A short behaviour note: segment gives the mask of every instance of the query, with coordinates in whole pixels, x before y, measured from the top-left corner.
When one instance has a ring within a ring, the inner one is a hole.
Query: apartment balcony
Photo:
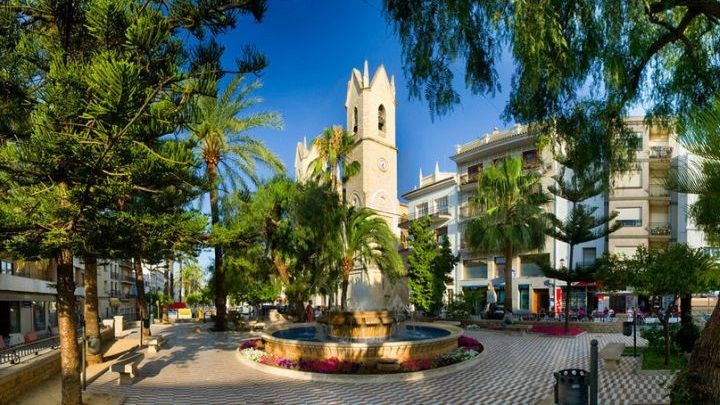
[[[650,164],[651,168],[666,168],[670,166],[673,148],[669,146],[651,146],[649,150],[649,156]]]
[[[400,219],[398,226],[401,228],[409,228],[411,222],[426,216],[430,217],[431,221],[431,226],[437,226],[445,222],[451,218],[451,215],[448,207],[435,210],[423,212],[414,213]]]
[[[0,276],[0,289],[6,291],[12,291],[20,293],[50,294],[53,295],[57,294],[56,288],[54,287],[55,281],[46,280],[31,278],[10,274],[1,273]]]
[[[120,280],[122,283],[135,284],[135,277],[127,275],[123,275]]]
[[[661,205],[665,206],[670,204],[670,191],[662,185],[657,185],[651,184],[649,187],[649,196],[650,204],[655,205]]]
[[[648,229],[649,233],[649,238],[655,240],[669,240],[671,237],[671,224],[666,222],[650,222]]]
[[[471,219],[477,217],[481,212],[482,211],[478,208],[470,205],[468,205],[460,207],[460,219],[463,221]]]
[[[475,187],[481,175],[481,172],[477,172],[472,174],[465,173],[460,176],[460,187],[464,189],[471,189]]]

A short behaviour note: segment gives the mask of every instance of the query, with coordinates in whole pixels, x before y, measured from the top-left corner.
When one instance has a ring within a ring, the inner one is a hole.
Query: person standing
[[[312,300],[308,301],[308,305],[306,306],[305,311],[306,322],[311,322],[315,321],[315,316],[312,304]]]

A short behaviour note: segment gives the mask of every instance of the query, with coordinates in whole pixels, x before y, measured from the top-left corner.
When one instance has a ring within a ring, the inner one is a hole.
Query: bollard
[[[598,342],[595,338],[591,342],[590,374],[590,405],[598,405],[598,377],[599,379],[598,370]]]

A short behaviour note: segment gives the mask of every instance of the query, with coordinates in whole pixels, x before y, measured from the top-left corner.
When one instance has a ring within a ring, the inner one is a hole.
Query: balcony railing
[[[671,227],[670,223],[664,222],[650,222],[649,229],[650,235],[657,236],[671,236]]]
[[[461,175],[460,178],[460,185],[464,185],[477,182],[481,174],[481,172],[475,172],[477,173],[470,174],[466,173]]]
[[[468,205],[460,207],[460,218],[464,220],[476,217],[481,213],[480,209],[476,207]]]
[[[134,283],[135,281],[135,277],[126,275],[125,274],[122,278],[122,281],[125,282]]]
[[[651,146],[649,156],[652,159],[660,159],[665,160],[671,158],[673,148],[668,146]]]

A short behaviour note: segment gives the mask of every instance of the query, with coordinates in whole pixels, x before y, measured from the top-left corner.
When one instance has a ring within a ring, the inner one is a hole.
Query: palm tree
[[[669,189],[698,195],[698,200],[690,208],[689,213],[709,241],[716,245],[720,242],[720,98],[716,98],[705,107],[694,112],[679,123],[679,141],[691,152],[702,159],[698,161],[690,161],[685,165],[681,165],[670,179]],[[692,403],[720,403],[720,392],[717,388],[720,384],[720,347],[717,343],[720,338],[720,300],[718,300],[711,316],[694,347],[683,378],[678,378],[673,389],[673,395],[682,391],[689,393]],[[688,302],[687,296],[683,301]]]
[[[259,178],[257,169],[258,163],[277,173],[284,171],[281,161],[258,140],[245,134],[250,129],[260,127],[273,127],[278,128],[282,126],[280,116],[274,113],[259,113],[242,117],[238,116],[250,107],[259,103],[260,99],[248,97],[251,92],[261,86],[257,82],[242,87],[243,76],[236,76],[229,84],[223,93],[216,97],[202,96],[197,102],[195,124],[191,132],[197,143],[197,152],[201,157],[209,189],[211,220],[213,226],[219,223],[219,192],[234,189],[248,189],[248,183],[259,184]],[[226,324],[226,291],[221,246],[214,246],[214,265],[215,303],[217,312],[215,328],[224,331]]]
[[[516,253],[543,248],[545,241],[545,232],[547,225],[547,218],[542,206],[551,200],[541,189],[540,176],[533,172],[524,173],[521,158],[504,157],[497,165],[493,165],[483,172],[478,181],[477,197],[472,202],[481,213],[469,223],[464,236],[470,248],[478,254],[492,254],[500,252],[505,256],[504,278],[505,282],[505,292],[504,309],[507,314],[512,313],[512,258]]]
[[[350,274],[357,263],[365,269],[370,265],[376,265],[381,271],[392,279],[398,277],[403,269],[403,263],[397,251],[397,239],[385,220],[376,214],[372,209],[366,208],[347,207],[341,230],[342,251],[341,258],[341,308],[345,310],[347,302],[347,293]]]
[[[328,184],[335,192],[340,192],[339,186],[345,183],[348,179],[359,172],[360,168],[360,163],[356,161],[350,161],[349,156],[354,146],[354,139],[344,130],[339,126],[336,125],[325,129],[322,134],[313,141],[313,146],[317,152],[317,156],[311,163],[311,177],[318,182]]]

